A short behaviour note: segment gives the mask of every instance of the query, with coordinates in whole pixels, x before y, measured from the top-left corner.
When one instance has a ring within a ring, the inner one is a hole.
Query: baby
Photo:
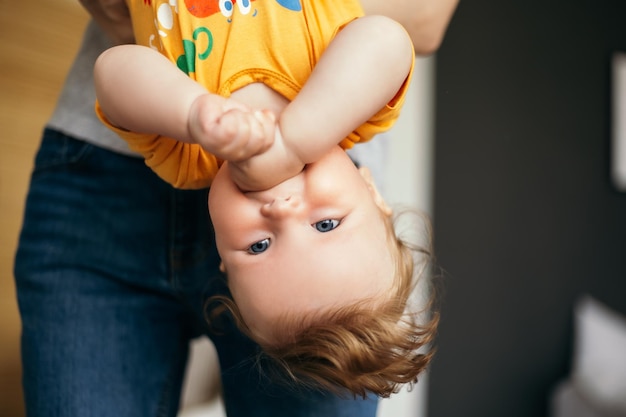
[[[405,29],[385,16],[365,16],[358,1],[271,0],[201,1],[128,0],[137,44],[111,48],[98,59],[95,69],[98,114],[104,122],[121,135],[158,175],[178,188],[210,187],[209,210],[215,230],[216,244],[233,299],[222,300],[235,317],[242,331],[252,338],[294,378],[331,390],[339,386],[364,397],[369,391],[385,397],[398,390],[401,384],[415,381],[433,354],[417,350],[432,341],[438,321],[435,314],[424,324],[415,312],[407,313],[407,302],[414,286],[414,251],[395,236],[391,210],[378,193],[366,168],[357,169],[344,150],[389,128],[398,117],[413,68],[413,47]]]

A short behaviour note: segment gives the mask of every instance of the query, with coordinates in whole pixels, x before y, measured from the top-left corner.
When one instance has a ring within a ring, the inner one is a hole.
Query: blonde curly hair
[[[283,336],[269,343],[257,339],[245,322],[234,300],[225,296],[212,297],[211,302],[219,301],[220,307],[212,309],[211,318],[227,310],[232,314],[239,329],[262,346],[264,356],[290,381],[312,388],[325,390],[341,394],[347,391],[355,396],[366,397],[370,392],[382,397],[387,397],[396,392],[404,385],[417,382],[418,375],[427,367],[435,352],[433,345],[439,322],[439,314],[436,308],[436,294],[433,286],[429,286],[429,298],[425,306],[412,310],[410,299],[419,280],[425,276],[433,262],[429,228],[426,246],[415,245],[396,235],[395,218],[385,218],[389,244],[395,263],[396,276],[390,296],[386,296],[383,301],[370,299],[364,300],[334,309],[326,309],[305,317],[285,315],[274,324]]]

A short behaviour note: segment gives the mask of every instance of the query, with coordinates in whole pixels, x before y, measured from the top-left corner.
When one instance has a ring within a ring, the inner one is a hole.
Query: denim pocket
[[[48,171],[63,167],[69,165],[78,164],[88,156],[93,148],[93,145],[83,141],[75,139],[55,130],[45,128],[41,144],[36,156],[33,175],[40,175]]]

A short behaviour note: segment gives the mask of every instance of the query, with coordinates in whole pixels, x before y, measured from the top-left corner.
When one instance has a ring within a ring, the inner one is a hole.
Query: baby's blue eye
[[[251,245],[248,249],[248,253],[249,253],[254,255],[259,254],[265,251],[269,248],[270,244],[270,239],[266,238]]]
[[[317,222],[313,225],[318,231],[323,233],[328,232],[334,229],[340,224],[340,220],[330,219],[327,219]]]

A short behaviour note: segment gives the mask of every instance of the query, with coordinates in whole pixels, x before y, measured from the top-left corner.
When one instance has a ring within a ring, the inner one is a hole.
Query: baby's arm
[[[365,16],[352,22],[339,32],[322,55],[303,88],[296,97],[285,109],[280,118],[279,123],[284,140],[306,164],[316,161],[345,138],[356,128],[364,123],[393,100],[408,76],[413,62],[412,44],[407,33],[400,24],[383,16]]]
[[[383,16],[365,16],[352,22],[342,29],[325,50],[306,83],[292,102],[287,105],[279,118],[279,132],[270,150],[240,164],[231,164],[231,172],[235,173],[233,178],[241,188],[254,189],[268,188],[296,174],[307,164],[317,161],[356,129],[392,101],[408,77],[413,61],[413,47],[407,33],[400,24]],[[246,183],[246,178],[253,182]]]
[[[360,0],[366,15],[383,15],[395,20],[405,28],[412,40],[414,49],[417,54],[424,55],[433,53],[439,48],[448,25],[459,0]],[[302,162],[295,158],[290,161],[293,165],[286,169],[279,169],[279,163],[267,163],[273,160],[272,154],[279,156],[289,154],[288,149],[281,140],[276,140],[269,152],[255,157],[242,164],[232,164],[236,169],[230,171],[244,179],[254,179],[254,167],[264,167],[267,174],[264,178],[267,180],[265,184],[261,183],[252,184],[253,187],[261,188],[269,183],[273,177],[275,182],[282,175],[289,173],[294,174],[297,170],[302,168]],[[362,64],[350,66],[349,61],[343,69],[352,68],[354,72],[349,72],[349,76],[363,70],[374,70],[374,75],[378,74],[384,80],[385,75],[378,66],[396,62],[392,60],[385,61],[381,55],[379,60],[373,63],[364,59]],[[355,35],[352,42],[345,43],[357,46],[349,52],[358,53],[359,41],[354,42]],[[307,89],[314,94],[316,89],[307,83]],[[340,85],[338,90],[331,93],[338,94],[344,94]],[[396,53],[401,45],[390,45],[396,47]],[[343,57],[348,61],[350,53]],[[303,102],[304,95],[298,99]],[[370,36],[370,40],[375,40],[374,36]],[[316,90],[321,96],[322,90]],[[325,107],[328,111],[334,107]],[[368,91],[366,86],[362,91]],[[246,178],[246,172],[251,173]],[[377,56],[373,53],[370,58]],[[343,34],[348,33],[345,28]],[[314,73],[320,69],[316,67]],[[380,81],[376,80],[372,86]],[[366,39],[369,34],[365,33]],[[342,55],[341,51],[337,54]]]
[[[200,144],[204,149],[221,159],[239,161],[265,151],[272,143],[274,138],[275,120],[269,112],[253,111],[243,104],[208,92],[205,88],[187,76],[161,54],[146,47],[135,45],[122,45],[107,50],[97,60],[94,71],[96,93],[102,110],[113,125],[133,132],[153,133],[173,138],[183,142]]]

